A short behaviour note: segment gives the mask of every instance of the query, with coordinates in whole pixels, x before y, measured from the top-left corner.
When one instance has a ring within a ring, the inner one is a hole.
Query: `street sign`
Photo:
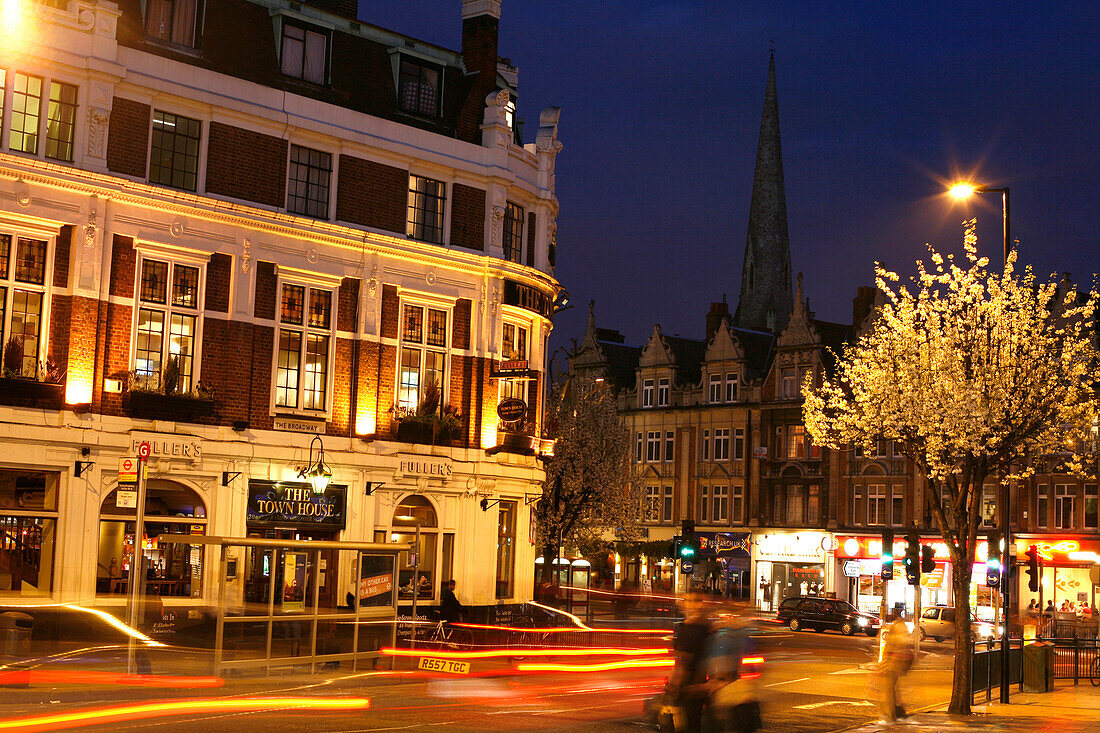
[[[694,569],[694,565],[691,561],[685,560],[681,560],[681,572],[685,574],[691,574]]]
[[[118,479],[119,483],[136,484],[138,479],[138,460],[132,457],[123,457],[119,459]]]
[[[117,493],[115,502],[117,508],[136,508],[137,502],[137,492],[134,490],[128,490],[120,488]]]
[[[143,459],[148,459],[151,453],[151,445],[147,442],[141,442],[138,447],[138,452],[139,458]]]
[[[862,563],[858,560],[851,561],[845,561],[843,568],[843,574],[847,577],[860,577],[862,569]]]

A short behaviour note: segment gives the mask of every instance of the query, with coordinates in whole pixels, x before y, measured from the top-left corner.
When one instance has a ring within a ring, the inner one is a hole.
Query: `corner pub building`
[[[216,603],[213,546],[159,543],[162,534],[407,543],[420,536],[418,578],[401,553],[398,600],[438,603],[441,583],[454,577],[460,601],[487,616],[532,596],[530,497],[540,492],[545,351],[555,299],[555,167],[558,109],[546,108],[526,145],[515,112],[518,70],[497,55],[500,0],[465,0],[449,8],[462,23],[462,50],[452,51],[358,20],[355,0],[24,1],[0,54],[0,333],[4,342],[0,383],[0,595],[121,610],[135,550],[147,558],[147,583],[165,607],[196,608]],[[318,555],[317,582],[322,606],[342,605],[355,588],[356,564],[328,550]],[[149,443],[145,535],[136,542],[133,494],[119,487],[120,460],[135,456],[140,443]],[[275,571],[269,563],[233,558],[227,567],[246,597]],[[298,475],[321,451],[333,477],[320,495]],[[503,423],[496,408],[506,398],[512,409]]]

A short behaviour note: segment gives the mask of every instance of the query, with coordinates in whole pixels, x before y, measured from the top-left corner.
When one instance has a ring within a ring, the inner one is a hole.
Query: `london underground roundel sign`
[[[499,403],[497,409],[498,417],[504,422],[514,422],[522,419],[525,415],[527,411],[527,406],[526,402],[518,398],[506,398]]]

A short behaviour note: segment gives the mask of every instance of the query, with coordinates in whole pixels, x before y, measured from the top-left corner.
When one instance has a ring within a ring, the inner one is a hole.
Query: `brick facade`
[[[276,292],[277,280],[274,263],[266,262],[257,262],[256,267],[255,306],[255,317],[259,319],[275,320],[277,296]]]
[[[232,257],[222,253],[214,253],[209,260],[207,267],[205,298],[205,309],[224,313],[229,313],[229,304],[232,268]]]
[[[456,183],[453,187],[453,195],[450,243],[455,246],[481,251],[485,250],[485,234],[486,194],[484,190]]]
[[[136,255],[132,238],[116,235],[113,240],[110,279],[110,293],[112,297],[134,298]]]
[[[347,155],[340,155],[337,187],[336,220],[392,232],[404,234],[406,226],[409,174],[407,170]]]
[[[277,208],[285,208],[288,149],[289,144],[286,140],[217,122],[209,124],[208,160],[206,175],[206,191],[211,194],[222,195]]]
[[[110,171],[122,175],[144,179],[147,175],[147,163],[149,144],[149,132],[151,121],[151,109],[150,105],[115,96],[109,122],[107,148],[107,166]]]

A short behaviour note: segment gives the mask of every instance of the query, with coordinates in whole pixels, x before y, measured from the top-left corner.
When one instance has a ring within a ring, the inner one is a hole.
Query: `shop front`
[[[759,610],[774,611],[785,598],[797,596],[826,596],[826,579],[825,550],[831,541],[828,533],[804,532],[769,532],[756,534],[752,546],[752,558],[754,565],[755,605]]]
[[[1041,581],[1037,592],[1031,592],[1028,586],[1029,578],[1025,568],[1017,567],[1015,597],[1019,602],[1018,609],[1026,609],[1032,599],[1041,607],[1046,608],[1051,601],[1056,611],[1084,615],[1083,608],[1087,603],[1093,610],[1100,598],[1100,539],[1022,535],[1014,537],[1017,565],[1026,563],[1026,554],[1030,546],[1035,546],[1037,553],[1037,563]],[[1089,612],[1088,616],[1095,618],[1095,613]]]
[[[894,560],[894,578],[888,581],[882,580],[882,535],[867,536],[837,535],[834,549],[836,582],[834,589],[838,597],[847,600],[863,612],[877,614],[881,612],[884,592],[888,614],[913,618],[918,601],[915,587],[907,583],[903,562],[907,543],[904,537],[896,537],[892,551]],[[923,608],[935,605],[954,605],[951,582],[951,568],[947,547],[941,539],[922,537],[920,543],[933,549],[935,568],[932,573],[921,573],[919,605]],[[970,602],[977,616],[984,620],[993,618],[995,602],[994,591],[986,585],[985,563],[987,556],[987,542],[981,539],[977,545],[975,563],[972,575]]]
[[[695,575],[696,585],[710,593],[734,600],[747,600],[751,594],[750,565],[751,561],[750,546],[750,533],[714,532],[696,532],[700,549],[700,558]]]

